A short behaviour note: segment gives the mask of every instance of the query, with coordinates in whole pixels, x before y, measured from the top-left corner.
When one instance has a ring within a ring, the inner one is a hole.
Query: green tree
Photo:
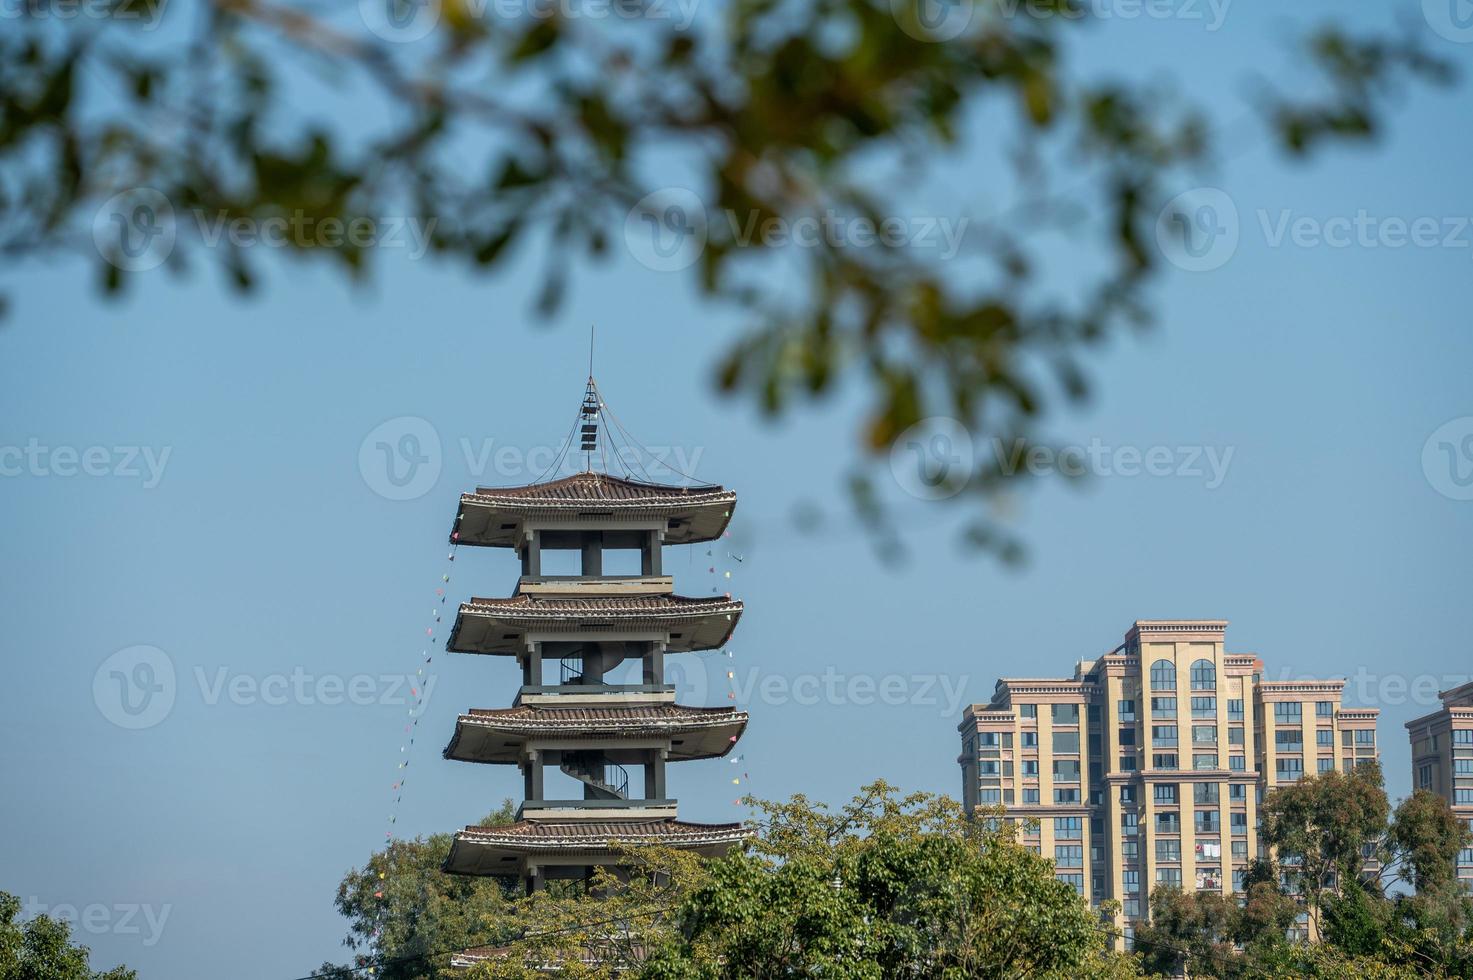
[[[678,911],[679,936],[657,948],[642,975],[658,980],[800,976],[863,978],[916,977],[1110,977],[1135,975],[1133,962],[1109,949],[1111,937],[1098,912],[1091,910],[1068,885],[1055,878],[1053,864],[1016,843],[1012,828],[994,819],[966,820],[952,801],[923,794],[900,797],[880,782],[835,813],[800,797],[787,804],[761,804],[764,817],[750,850],[714,863],[709,883],[691,892]]]
[[[195,225],[286,223],[286,243],[361,280],[370,277],[372,250],[343,228],[411,214],[429,228],[430,255],[490,271],[520,247],[546,249],[540,311],[555,310],[578,257],[603,258],[627,224],[702,230],[702,247],[688,274],[709,298],[741,312],[748,325],[717,363],[717,383],[775,415],[852,377],[866,400],[856,435],[864,450],[884,452],[918,419],[941,413],[1027,453],[1044,409],[1081,398],[1089,387],[1083,360],[1094,345],[1150,320],[1149,280],[1159,263],[1152,246],[1172,184],[1212,159],[1217,133],[1180,86],[1089,72],[1090,17],[1076,0],[1031,0],[1020,13],[986,0],[955,2],[939,27],[922,15],[921,0],[739,0],[691,26],[660,19],[670,4],[627,0],[618,5],[630,31],[605,31],[577,16],[478,17],[474,3],[395,4],[408,26],[383,19],[375,33],[302,5],[263,0],[111,0],[88,8],[110,15],[57,22],[42,4],[19,4],[0,41],[0,252],[7,264],[68,251],[92,256],[110,293],[133,277],[133,234],[160,231],[161,210],[180,213],[169,268],[207,250],[190,235]],[[1402,79],[1451,76],[1411,33],[1353,36],[1332,26],[1296,41],[1293,78],[1259,98],[1267,139],[1298,157],[1327,142],[1374,138]],[[930,162],[953,151],[986,105],[989,146],[1013,148],[996,162],[1033,206],[1000,216],[962,242],[974,264],[945,268],[925,246],[885,244],[856,248],[825,235],[810,249],[743,230],[840,219],[872,224],[901,214]],[[301,113],[305,64],[333,77],[357,112],[352,126]],[[1065,296],[1048,279],[1034,236],[1064,227],[1080,248]],[[237,289],[250,290],[261,272],[252,252],[228,239],[211,251]],[[969,540],[1013,555],[1016,547],[980,509]],[[992,460],[968,487],[985,496],[1011,475],[1006,460]],[[1104,214],[1104,232],[1084,239],[1071,223],[1079,206]],[[852,485],[861,508],[878,506],[861,466]],[[697,205],[659,191],[673,182],[694,185]],[[163,44],[139,32],[161,18]]]
[[[0,890],[0,980],[136,980],[136,973],[122,966],[103,972],[93,971],[89,964],[89,949],[71,942],[69,924],[43,915],[37,915],[23,922],[19,918],[22,908],[20,898]]]
[[[465,980],[525,980],[553,975],[591,979],[618,974],[657,980],[815,976],[865,978],[1129,977],[1139,975],[1132,957],[1112,951],[1112,934],[1098,910],[1091,910],[1069,885],[1056,879],[1052,863],[1025,849],[998,821],[967,820],[953,801],[924,794],[901,796],[881,781],[835,812],[798,796],[786,803],[756,803],[762,813],[747,848],[712,861],[658,848],[632,848],[625,855],[636,870],[620,879],[601,873],[589,895],[539,894],[485,910],[482,934],[501,946],[464,974]]]
[[[449,952],[517,934],[515,929],[487,932],[486,921],[499,921],[512,904],[515,888],[501,879],[452,876],[440,870],[452,842],[451,834],[439,834],[426,838],[392,841],[373,854],[365,866],[349,871],[340,884],[335,901],[338,911],[349,920],[349,932],[343,943],[356,953],[351,965],[324,964],[319,972],[329,977],[358,978],[361,968],[371,964],[383,980],[423,980],[448,975]],[[514,805],[508,801],[482,821],[483,826],[505,825],[515,821]]]
[[[1358,880],[1366,860],[1368,844],[1372,852],[1383,847],[1390,810],[1378,763],[1361,763],[1348,774],[1333,770],[1304,778],[1296,783],[1271,789],[1264,800],[1262,841],[1272,849],[1279,869],[1305,899],[1313,927],[1318,928],[1321,903],[1326,892],[1341,895],[1346,883]]]
[[[1388,868],[1420,892],[1436,890],[1456,882],[1458,853],[1473,844],[1473,834],[1456,815],[1443,797],[1419,788],[1396,806],[1387,837]]]

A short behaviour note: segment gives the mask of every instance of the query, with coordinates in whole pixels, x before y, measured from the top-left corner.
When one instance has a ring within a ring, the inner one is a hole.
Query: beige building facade
[[[1412,752],[1413,787],[1437,793],[1447,800],[1456,815],[1473,831],[1473,682],[1438,694],[1443,703],[1440,710],[1407,723]],[[1473,895],[1473,847],[1461,852],[1458,859],[1458,875],[1465,889]]]
[[[1159,883],[1190,890],[1239,891],[1249,861],[1260,854],[1258,810],[1266,791],[1332,767],[1347,772],[1360,761],[1377,759],[1376,710],[1341,707],[1344,680],[1265,682],[1262,661],[1254,654],[1226,652],[1223,620],[1138,620],[1115,649],[1097,659],[1078,662],[1072,678],[1001,678],[989,703],[970,706],[961,721],[963,800],[968,808],[1000,806],[1022,825],[1024,843],[1056,862],[1056,873],[1095,905],[1111,898],[1122,903],[1121,926],[1129,938],[1136,922],[1147,918],[1149,893]]]

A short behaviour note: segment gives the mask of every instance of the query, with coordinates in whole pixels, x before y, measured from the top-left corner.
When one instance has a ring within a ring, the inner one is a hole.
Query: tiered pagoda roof
[[[451,536],[460,544],[476,546],[516,547],[520,533],[529,522],[550,518],[596,527],[610,524],[611,519],[659,518],[665,522],[664,540],[668,544],[687,544],[718,539],[726,529],[736,502],[736,494],[717,485],[676,486],[637,481],[599,472],[583,472],[565,478],[525,486],[501,488],[481,488],[461,496],[460,518]]]
[[[667,655],[719,648],[728,641],[745,607],[727,594],[696,598],[676,594],[674,580],[662,571],[665,546],[713,541],[727,532],[737,494],[715,484],[669,485],[594,470],[595,462],[621,458],[620,436],[630,437],[612,417],[590,375],[573,432],[550,469],[581,453],[586,471],[526,486],[478,489],[461,495],[450,539],[458,545],[515,549],[522,568],[515,590],[506,598],[472,598],[460,604],[445,645],[449,652],[516,657],[522,677],[513,707],[465,711],[443,753],[447,759],[518,767],[524,796],[516,823],[498,827],[468,827],[457,833],[443,867],[447,873],[519,877],[531,893],[553,880],[593,882],[598,868],[630,863],[617,845],[663,845],[715,857],[742,843],[749,833],[742,824],[683,823],[667,786],[667,763],[726,756],[745,731],[749,715],[732,707],[693,707],[673,704],[675,686],[666,682]],[[461,953],[465,963],[497,954],[492,948]],[[567,567],[570,551],[579,573],[554,573],[550,566]],[[637,573],[628,565],[628,551],[638,552]]]
[[[564,821],[522,821],[503,827],[467,827],[456,833],[443,869],[452,873],[472,875],[506,875],[514,869],[519,860],[529,855],[595,855],[608,853],[614,845],[658,845],[694,851],[703,855],[718,856],[746,839],[749,832],[740,824],[708,824],[669,820],[647,820],[641,821],[580,819]]]
[[[726,756],[746,727],[748,713],[729,707],[691,707],[658,702],[654,704],[548,708],[526,705],[502,709],[474,709],[458,717],[455,732],[443,755],[448,760],[515,765],[530,740],[556,738],[561,742],[596,743],[613,739],[646,738],[670,739],[669,758],[675,762]]]
[[[580,634],[619,629],[644,629],[669,634],[668,651],[681,652],[718,648],[727,642],[744,607],[741,601],[723,597],[691,597],[669,594],[597,596],[549,596],[522,593],[506,598],[474,598],[462,604],[446,645],[449,652],[515,655],[521,650],[525,632]]]

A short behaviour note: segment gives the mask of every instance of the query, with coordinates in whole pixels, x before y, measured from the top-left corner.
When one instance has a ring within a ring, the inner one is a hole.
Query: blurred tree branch
[[[952,415],[974,436],[1031,446],[1038,418],[1054,403],[1084,397],[1087,348],[1115,332],[1150,320],[1145,286],[1158,263],[1151,242],[1167,176],[1212,157],[1211,132],[1201,112],[1152,86],[1093,81],[1072,68],[1065,39],[1082,44],[1083,8],[1068,0],[1014,4],[961,0],[736,0],[685,26],[655,15],[669,0],[617,0],[620,25],[546,10],[503,18],[470,0],[391,0],[377,33],[311,8],[257,0],[114,0],[92,21],[48,20],[45,0],[30,0],[29,15],[0,37],[0,253],[12,261],[67,252],[94,256],[106,291],[118,293],[142,265],[132,252],[162,232],[153,212],[138,212],[138,188],[151,188],[173,213],[319,228],[414,214],[425,226],[432,255],[491,269],[532,239],[547,245],[538,312],[555,313],[578,257],[603,258],[625,221],[669,224],[673,216],[650,173],[650,157],[663,152],[695,165],[702,210],[741,220],[702,222],[703,247],[690,271],[709,298],[744,311],[751,327],[717,363],[717,384],[776,416],[852,376],[868,397],[857,440],[872,459],[928,415]],[[1044,285],[1027,243],[1040,226],[968,228],[966,274],[910,243],[881,240],[862,248],[822,235],[812,248],[789,248],[740,230],[838,218],[880,225],[903,210],[930,157],[954,147],[981,105],[997,102],[1010,121],[995,143],[1015,147],[1019,182],[1033,184],[1041,153],[1065,154],[1110,231],[1064,297]],[[1320,83],[1263,100],[1268,133],[1291,154],[1305,155],[1327,142],[1375,137],[1390,99],[1406,77],[1447,82],[1451,70],[1411,36],[1354,37],[1333,29],[1304,40],[1303,63]],[[331,80],[365,107],[354,129],[306,119],[295,101],[306,71]],[[288,246],[326,257],[355,279],[371,275],[369,244],[298,234]],[[212,251],[237,289],[251,290],[259,273],[246,248],[225,236]],[[1011,557],[1018,547],[980,508],[969,539]],[[984,498],[1013,475],[991,461],[971,477],[967,489]],[[422,39],[396,44],[397,15],[434,18]],[[851,480],[862,511],[884,506],[863,465]],[[167,265],[181,271],[202,243],[168,240]],[[137,22],[157,18],[187,44],[155,43]]]

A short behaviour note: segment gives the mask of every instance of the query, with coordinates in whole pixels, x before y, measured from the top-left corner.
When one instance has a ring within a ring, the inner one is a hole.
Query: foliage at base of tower
[[[72,944],[68,923],[40,914],[23,922],[19,919],[23,905],[17,896],[0,891],[0,980],[136,980],[136,973],[122,966],[103,972],[94,972],[89,965],[88,947]]]
[[[486,921],[499,918],[513,907],[513,896],[520,893],[499,879],[451,876],[440,869],[453,841],[449,833],[392,842],[373,854],[366,866],[349,871],[340,884],[334,905],[349,921],[349,933],[343,944],[356,953],[352,965],[323,964],[317,974],[336,980],[362,980],[371,964],[375,980],[428,980],[441,975],[452,951],[498,938],[486,932]],[[508,801],[480,822],[483,827],[514,823],[514,806]],[[510,938],[517,930],[508,930],[500,938]]]
[[[467,973],[467,980],[545,977],[550,966],[569,977],[602,977],[617,971],[651,980],[824,976],[837,978],[1122,977],[1137,975],[1133,959],[1111,951],[1111,932],[1071,887],[1055,878],[1053,864],[1023,847],[997,821],[969,821],[951,800],[924,794],[901,797],[885,783],[875,783],[837,812],[799,796],[787,803],[756,803],[762,814],[748,848],[711,862],[655,852],[627,889],[598,898],[532,900],[529,938]]]

